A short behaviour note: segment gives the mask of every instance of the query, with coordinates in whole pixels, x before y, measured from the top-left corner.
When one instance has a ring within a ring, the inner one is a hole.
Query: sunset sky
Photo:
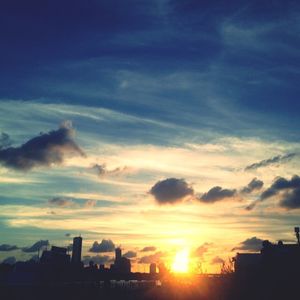
[[[257,1],[139,0],[40,1],[3,0],[0,11],[0,206],[0,261],[14,257],[18,260],[27,260],[38,253],[27,249],[40,240],[48,240],[50,245],[68,246],[79,233],[83,238],[83,259],[109,264],[115,247],[120,246],[132,262],[136,271],[148,271],[148,263],[162,261],[170,265],[177,251],[188,251],[194,266],[200,261],[205,272],[218,272],[222,261],[234,256],[237,251],[256,251],[264,239],[294,241],[293,227],[299,225],[300,201],[300,139],[300,84],[300,1],[261,0]]]

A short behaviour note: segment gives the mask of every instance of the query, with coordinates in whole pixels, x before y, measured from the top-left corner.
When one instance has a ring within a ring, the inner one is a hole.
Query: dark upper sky
[[[0,14],[1,60],[1,74],[0,97],[4,99],[16,99],[79,104],[104,107],[127,113],[199,128],[208,127],[223,133],[228,132],[240,135],[253,135],[253,127],[259,126],[260,130],[267,136],[276,129],[281,137],[295,139],[295,127],[299,126],[298,116],[300,107],[297,98],[299,91],[298,79],[299,75],[299,1],[168,1],[164,0],[148,1],[114,1],[110,0],[88,1],[11,1],[2,1]]]

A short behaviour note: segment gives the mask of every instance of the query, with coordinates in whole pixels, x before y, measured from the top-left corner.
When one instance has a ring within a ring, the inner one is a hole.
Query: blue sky
[[[288,194],[290,200],[298,191],[291,183],[288,190],[276,191],[276,198],[260,202],[260,192],[272,186],[278,175],[289,181],[299,168],[299,85],[300,7],[298,1],[180,1],[164,0],[142,1],[3,1],[0,13],[0,65],[0,132],[9,136],[11,147],[18,147],[35,137],[58,129],[61,123],[68,121],[73,141],[85,154],[76,156],[66,144],[61,148],[62,160],[35,166],[27,171],[13,168],[0,156],[1,193],[0,202],[2,206],[0,244],[17,244],[22,247],[41,239],[48,239],[55,244],[68,244],[63,232],[82,233],[86,238],[86,253],[92,241],[108,238],[130,250],[154,245],[163,250],[170,245],[175,248],[187,244],[190,249],[218,240],[218,225],[211,224],[210,216],[216,213],[224,231],[234,232],[230,241],[220,241],[223,249],[211,246],[206,258],[206,264],[215,255],[226,256],[236,244],[253,236],[274,239],[288,236],[298,214],[298,203],[285,209],[279,205]],[[192,198],[173,205],[161,205],[149,191],[155,184],[169,178],[184,179],[194,190]],[[208,205],[199,203],[201,196],[215,186],[237,191],[231,194],[235,200],[229,200],[231,210],[221,201]],[[239,191],[254,178],[264,181],[262,189],[250,195],[241,195]],[[252,171],[245,171],[246,166],[276,157]],[[244,207],[253,201],[259,203],[252,211],[245,211]],[[153,222],[159,223],[166,230],[158,235]],[[177,237],[167,238],[175,225]],[[58,203],[49,200],[59,197],[68,201]],[[278,229],[272,229],[272,218],[278,222]],[[249,226],[246,218],[252,218],[254,226]],[[152,245],[146,245],[143,241],[146,236]],[[101,166],[102,173],[98,175],[96,165]],[[10,254],[0,251],[1,258]],[[21,233],[29,236],[22,240]]]

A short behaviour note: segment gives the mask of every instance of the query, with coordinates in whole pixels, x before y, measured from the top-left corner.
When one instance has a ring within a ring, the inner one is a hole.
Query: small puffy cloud
[[[64,122],[58,130],[54,130],[47,133],[41,133],[40,135],[35,137],[18,147],[12,147],[0,148],[0,163],[9,168],[26,171],[38,166],[50,166],[54,164],[61,164],[63,161],[66,155],[79,155],[84,156],[83,152],[73,140],[74,134],[74,130],[73,130],[70,122]]]
[[[131,258],[135,258],[137,255],[137,253],[133,251],[129,251],[127,252],[123,255],[123,256],[130,259]]]
[[[261,239],[256,237],[252,237],[252,238],[247,239],[242,242],[236,247],[233,248],[232,251],[240,250],[251,251],[249,252],[257,251],[261,250],[262,246],[262,244],[264,240]]]
[[[236,194],[236,189],[223,189],[223,188],[219,186],[214,186],[216,187],[211,188],[208,192],[203,194],[198,200],[204,203],[213,203],[226,199],[234,197]]]
[[[22,248],[22,251],[28,253],[32,252],[36,252],[41,249],[41,248],[49,245],[49,241],[47,240],[41,240],[35,243],[31,246],[30,247],[26,247]]]
[[[74,203],[71,199],[63,197],[55,197],[53,198],[48,200],[48,203],[54,206],[65,207],[72,206]]]
[[[16,258],[13,256],[11,256],[6,258],[1,262],[4,264],[8,264],[12,265],[16,263]]]
[[[159,251],[154,254],[141,257],[138,262],[144,264],[156,263],[160,262],[162,257],[166,255],[163,252]]]
[[[210,264],[214,265],[219,264],[224,264],[225,261],[221,258],[219,256],[215,256],[211,261]]]
[[[153,246],[148,246],[144,247],[141,251],[142,252],[149,252],[156,251],[157,248]]]
[[[245,167],[245,171],[250,171],[255,170],[259,168],[268,166],[273,164],[284,163],[289,161],[294,158],[297,154],[295,153],[291,153],[289,154],[283,155],[279,155],[272,158],[266,159],[256,163],[254,163]]]
[[[103,239],[100,244],[96,241],[94,242],[92,246],[89,250],[89,252],[99,253],[112,252],[115,250],[115,246],[113,242],[110,240]]]
[[[185,197],[190,196],[194,194],[194,191],[192,187],[190,187],[184,179],[170,178],[157,182],[151,189],[150,192],[154,197],[158,203],[162,204],[171,203],[171,204],[182,201]]]
[[[4,244],[0,245],[0,251],[11,251],[19,249],[16,245],[15,245]]]
[[[92,169],[94,169],[99,177],[103,177],[107,175],[113,176],[117,176],[127,172],[129,169],[129,168],[125,166],[123,167],[118,167],[111,170],[108,170],[106,166],[106,164],[100,164],[102,165],[96,164],[94,165],[93,165]]]
[[[264,183],[264,182],[256,178],[253,178],[249,183],[248,185],[243,188],[242,188],[241,192],[245,194],[249,194],[253,192],[254,191],[260,190],[263,187]]]
[[[66,237],[70,237],[72,235],[70,233],[66,233],[65,235]]]
[[[212,244],[213,243],[204,243],[198,247],[194,252],[193,254],[194,256],[202,258],[205,253],[207,252],[209,248]]]
[[[84,265],[88,265],[92,260],[94,263],[95,264],[105,264],[111,261],[111,257],[107,255],[97,255],[95,256],[84,256],[82,262],[83,260]]]

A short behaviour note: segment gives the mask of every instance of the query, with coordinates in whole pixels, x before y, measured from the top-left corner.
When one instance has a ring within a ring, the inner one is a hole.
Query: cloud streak
[[[295,153],[291,153],[289,154],[283,155],[279,155],[272,158],[263,160],[259,162],[246,166],[244,170],[247,171],[251,171],[264,167],[275,164],[285,163],[289,161],[294,158],[297,154]]]

